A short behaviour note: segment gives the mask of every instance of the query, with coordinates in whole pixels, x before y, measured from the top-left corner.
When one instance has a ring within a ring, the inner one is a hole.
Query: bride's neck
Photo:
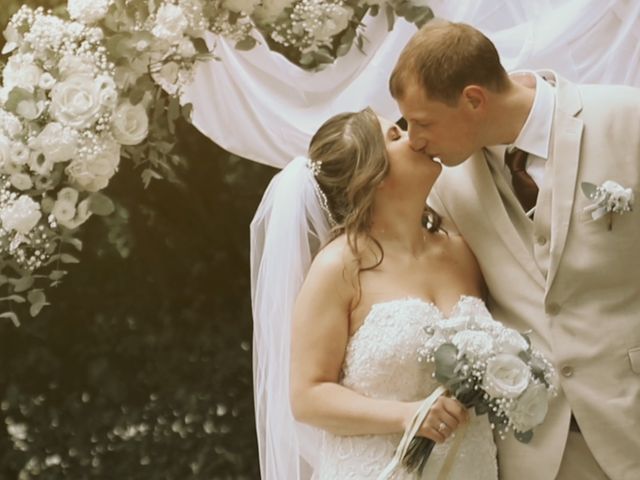
[[[371,234],[376,240],[380,242],[385,249],[391,248],[415,255],[419,254],[424,250],[426,238],[426,232],[422,224],[422,219],[424,208],[424,204],[411,205],[413,206],[385,204],[386,205],[374,208],[374,212],[371,225]]]

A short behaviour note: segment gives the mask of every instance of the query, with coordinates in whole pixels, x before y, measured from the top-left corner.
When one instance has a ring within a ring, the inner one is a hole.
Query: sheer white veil
[[[294,303],[314,255],[329,237],[330,225],[320,200],[318,186],[306,158],[298,156],[271,180],[250,226],[252,304],[254,324],[253,340],[254,401],[262,480],[307,480],[311,477],[319,447],[320,431],[296,422],[291,413],[289,391],[291,320]]]

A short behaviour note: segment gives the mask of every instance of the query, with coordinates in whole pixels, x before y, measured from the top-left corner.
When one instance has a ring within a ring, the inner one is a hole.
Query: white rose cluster
[[[148,136],[149,120],[146,110],[142,104],[133,105],[128,101],[123,101],[116,109],[112,117],[112,130],[115,138],[120,144],[127,145],[136,145],[142,142]]]
[[[96,146],[91,155],[80,155],[72,160],[65,170],[71,181],[83,190],[91,192],[96,192],[103,189],[108,185],[109,181],[116,172],[120,161],[121,147],[117,142],[107,139],[103,139],[100,145]]]
[[[180,6],[169,3],[165,3],[157,11],[155,19],[155,25],[151,32],[157,37],[172,43],[178,43],[182,38],[189,24],[186,16],[183,10]]]
[[[37,224],[41,217],[40,205],[27,195],[21,195],[14,201],[0,211],[0,219],[2,223],[2,228],[7,231],[14,231],[24,235],[29,233]]]
[[[4,88],[9,92],[16,87],[20,87],[32,93],[39,84],[43,71],[35,62],[34,55],[26,53],[24,54],[19,53],[11,56],[8,61],[3,71],[3,76]]]
[[[432,322],[425,329],[426,337],[418,353],[421,362],[434,363],[434,376],[451,390],[466,407],[476,407],[479,411],[490,412],[492,427],[496,428],[501,436],[510,429],[523,433],[527,432],[543,421],[547,411],[549,399],[556,393],[555,372],[551,364],[538,350],[534,349],[526,337],[494,320],[482,301],[474,297],[462,297],[448,318],[444,317]],[[527,434],[515,437],[524,441],[531,436]]]

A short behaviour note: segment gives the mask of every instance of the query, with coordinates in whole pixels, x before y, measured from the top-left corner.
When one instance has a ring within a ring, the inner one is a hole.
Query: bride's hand
[[[428,438],[438,443],[442,443],[454,433],[460,425],[467,422],[469,418],[468,410],[457,400],[448,396],[442,395],[435,401],[416,435]],[[411,413],[406,420],[405,427],[410,422],[414,414],[421,402],[416,402],[409,404],[412,406]]]

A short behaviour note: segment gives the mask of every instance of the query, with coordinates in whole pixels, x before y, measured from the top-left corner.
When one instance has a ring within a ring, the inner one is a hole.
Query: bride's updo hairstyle
[[[315,134],[311,140],[308,154],[312,163],[318,166],[314,172],[315,178],[327,201],[327,205],[335,225],[332,232],[332,238],[346,234],[348,244],[358,263],[358,272],[374,269],[381,263],[384,257],[384,251],[378,241],[370,235],[371,220],[376,190],[389,172],[389,161],[384,138],[378,117],[369,107],[361,111],[338,114],[326,121]],[[380,250],[373,264],[363,265],[358,242],[368,238]],[[425,210],[424,223],[431,232],[439,230],[441,220],[437,213],[427,207]]]

